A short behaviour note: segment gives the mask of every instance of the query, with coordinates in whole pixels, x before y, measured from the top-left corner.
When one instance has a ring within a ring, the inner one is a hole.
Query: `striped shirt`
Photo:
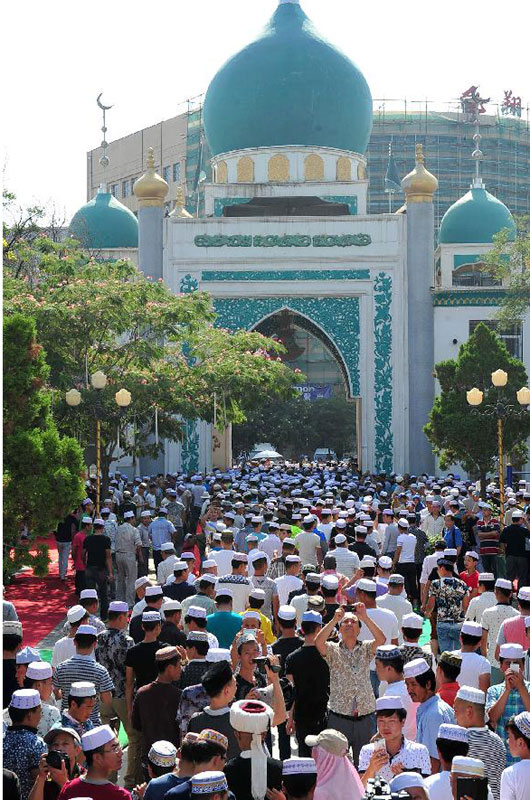
[[[473,727],[468,729],[469,752],[468,753],[469,757],[480,759],[484,763],[489,786],[492,792],[494,800],[499,800],[500,796],[500,789],[501,775],[506,766],[506,760],[507,754],[506,747],[502,739],[495,733],[485,726],[483,727]]]
[[[52,678],[53,688],[61,690],[61,712],[68,709],[68,697],[72,683],[79,681],[89,681],[95,684],[97,695],[114,689],[114,685],[106,668],[93,660],[91,656],[77,654],[57,666]],[[98,695],[90,718],[96,725],[100,725],[101,721],[99,712],[100,704]]]

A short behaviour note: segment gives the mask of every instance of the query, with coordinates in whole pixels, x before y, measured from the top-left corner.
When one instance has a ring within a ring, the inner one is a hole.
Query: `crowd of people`
[[[15,606],[3,601],[4,795],[15,800],[108,800],[200,798],[248,800],[334,800],[375,796],[381,789],[417,800],[530,800],[530,494],[523,480],[503,497],[493,483],[482,497],[475,484],[455,476],[361,475],[349,464],[252,464],[206,475],[112,476],[105,501],[98,511],[91,481],[84,502],[56,528],[60,578],[68,582],[73,568],[77,602],[65,610],[65,624],[48,664],[37,649],[26,646]]]

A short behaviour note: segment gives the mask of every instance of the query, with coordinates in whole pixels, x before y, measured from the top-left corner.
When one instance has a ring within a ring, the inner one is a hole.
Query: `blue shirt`
[[[442,534],[448,548],[457,548],[462,546],[462,535],[460,530],[455,526],[451,529],[444,528]]]
[[[207,631],[213,634],[217,637],[219,643],[219,647],[225,649],[229,650],[236,635],[241,628],[242,622],[242,617],[238,614],[231,612],[219,611],[207,616]]]
[[[440,725],[443,723],[455,724],[455,717],[453,709],[437,695],[434,695],[426,701],[418,706],[416,714],[417,730],[417,734],[416,741],[421,744],[427,747],[432,758],[438,759],[438,754],[436,742]]]
[[[169,773],[153,779],[148,784],[144,796],[144,800],[163,800],[165,793],[184,782],[190,779],[178,777],[175,773]]]
[[[29,774],[38,768],[41,756],[47,752],[47,747],[42,738],[36,734],[36,729],[25,726],[8,727],[3,740],[3,767],[16,773],[19,777],[22,800],[27,800],[29,794],[35,779]]]
[[[160,551],[162,543],[172,542],[172,534],[176,532],[176,530],[172,522],[162,517],[153,520],[149,526],[149,532],[153,545],[153,550]]]

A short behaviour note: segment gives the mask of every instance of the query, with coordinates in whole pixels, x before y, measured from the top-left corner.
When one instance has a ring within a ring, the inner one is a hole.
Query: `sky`
[[[97,95],[103,91],[103,102],[114,105],[107,118],[109,142],[185,111],[186,99],[201,94],[224,61],[255,38],[276,7],[276,0],[149,0],[92,0],[90,4],[61,0],[6,3],[3,13],[3,116],[2,133],[4,186],[15,193],[21,204],[43,203],[67,219],[85,202],[86,152],[101,143],[101,113],[95,104]],[[458,0],[383,0],[361,3],[356,0],[302,0],[302,6],[321,34],[345,52],[363,71],[374,98],[433,99],[444,109],[472,84],[478,84],[482,95],[500,103],[507,88],[522,96],[524,107],[530,103],[530,74],[527,51],[518,31],[529,30],[530,4],[515,0],[473,2]]]

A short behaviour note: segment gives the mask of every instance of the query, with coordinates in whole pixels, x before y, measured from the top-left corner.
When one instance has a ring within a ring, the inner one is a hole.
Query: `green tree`
[[[4,436],[3,515],[4,575],[8,577],[22,565],[33,565],[37,574],[46,574],[48,562],[48,552],[45,546],[36,544],[36,555],[30,554],[29,549],[38,536],[46,535],[81,499],[84,491],[82,477],[84,468],[82,451],[74,439],[60,436],[50,413],[51,395],[45,384],[49,373],[43,349],[36,341],[34,320],[17,313],[5,320],[3,340],[4,371],[3,375],[4,403],[3,432]],[[22,540],[21,534],[26,525],[29,538]]]
[[[511,357],[499,336],[482,323],[477,326],[467,342],[460,347],[457,359],[438,363],[435,367],[435,374],[440,384],[441,393],[436,398],[424,431],[439,456],[442,469],[459,462],[467,472],[479,476],[484,487],[487,474],[495,469],[497,451],[497,420],[495,416],[484,413],[485,408],[490,407],[499,401],[517,407],[516,391],[527,383],[527,375],[523,362]],[[527,450],[526,440],[530,434],[530,413],[517,415],[508,413],[504,425],[504,442],[505,452],[511,453],[513,459],[525,460]],[[466,392],[475,386],[484,392],[483,402],[476,412],[467,402]],[[502,389],[493,388],[490,374],[500,368],[508,372],[508,384]]]
[[[505,296],[501,301],[499,312],[496,316],[501,324],[510,325],[521,321],[530,308],[530,216],[516,217],[517,233],[515,240],[511,242],[509,238],[509,232],[506,228],[495,235],[493,248],[484,256],[484,270],[506,286]]]
[[[262,404],[289,397],[297,377],[279,359],[284,347],[254,332],[230,331],[214,327],[215,319],[211,298],[206,293],[174,294],[162,283],[148,279],[128,260],[103,262],[87,256],[72,239],[57,243],[41,235],[25,246],[38,266],[30,271],[21,270],[17,278],[8,261],[4,282],[4,309],[6,314],[21,312],[33,317],[50,366],[50,384],[54,389],[54,415],[61,430],[78,436],[84,445],[94,441],[95,414],[102,420],[103,464],[104,479],[115,451],[119,426],[121,453],[154,457],[161,451],[164,439],[179,440],[183,434],[182,418],[213,420],[215,395],[218,425],[244,421],[246,415]],[[108,377],[107,387],[99,393],[90,389],[83,391],[83,402],[74,410],[68,408],[63,397],[70,388],[86,389],[86,377],[101,369]],[[113,397],[122,386],[131,392],[132,403],[123,415]],[[159,445],[154,442],[155,406],[158,418]]]

